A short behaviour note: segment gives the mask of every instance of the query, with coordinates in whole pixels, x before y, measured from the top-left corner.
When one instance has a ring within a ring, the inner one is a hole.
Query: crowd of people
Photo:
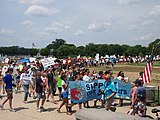
[[[22,98],[23,103],[26,104],[28,103],[28,97],[33,97],[33,99],[37,99],[36,104],[37,108],[36,108],[38,112],[42,112],[45,110],[44,105],[48,103],[47,102],[51,101],[56,102],[58,101],[62,103],[60,105],[57,109],[57,112],[61,112],[61,108],[65,105],[66,109],[66,113],[69,115],[71,114],[72,108],[75,104],[74,104],[68,99],[69,95],[69,81],[90,81],[94,80],[101,79],[105,81],[103,94],[101,99],[99,100],[95,100],[94,103],[95,108],[97,103],[97,102],[101,100],[101,107],[105,107],[107,109],[105,110],[110,110],[114,112],[116,111],[116,107],[112,104],[114,104],[114,97],[116,93],[116,89],[114,84],[111,79],[116,78],[124,82],[129,82],[129,81],[128,77],[125,77],[124,72],[120,71],[116,77],[113,76],[113,71],[111,70],[101,71],[97,71],[95,70],[92,72],[88,69],[83,66],[72,65],[68,66],[63,66],[58,69],[54,68],[54,66],[50,66],[46,69],[43,68],[43,65],[38,62],[34,63],[21,63],[17,64],[17,62],[13,61],[15,62],[9,63],[11,64],[5,63],[1,69],[0,67],[0,84],[2,87],[2,94],[6,93],[7,97],[0,106],[0,109],[4,109],[6,103],[9,102],[10,111],[15,112],[16,110],[12,108],[13,92],[16,94],[22,92],[22,88],[23,88],[24,94],[24,98]],[[137,106],[138,106],[143,104],[139,104],[141,103],[145,104],[145,98],[146,96],[144,87],[142,85],[142,81],[140,76],[135,82],[135,86],[132,90],[131,95],[131,111],[127,112],[130,114],[134,114],[135,112],[135,106],[136,106],[136,110],[139,110]],[[90,101],[86,101],[88,102],[78,104],[80,110],[82,107],[82,105],[87,108],[91,107],[90,106]],[[123,99],[120,99],[119,104],[119,106],[123,106]],[[55,97],[57,92],[60,99],[56,100],[55,101],[54,95]],[[144,115],[145,111],[143,110],[141,105],[141,110],[140,112]],[[71,103],[71,105],[68,104]]]

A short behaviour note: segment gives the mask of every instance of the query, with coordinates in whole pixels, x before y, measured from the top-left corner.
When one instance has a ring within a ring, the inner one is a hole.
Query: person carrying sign
[[[112,106],[111,106],[114,101],[114,97],[116,94],[116,89],[114,84],[111,80],[111,76],[112,77],[110,73],[110,71],[107,71],[103,74],[105,74],[104,77],[105,80],[104,85],[104,98],[106,110],[110,110],[114,112],[116,111],[116,108]]]
[[[20,77],[20,81],[19,86],[23,85],[22,86],[23,88],[25,93],[24,98],[24,99],[23,103],[27,104],[27,101],[29,93],[29,85],[31,85],[31,77],[28,73],[26,69],[24,72],[25,73],[22,73]]]

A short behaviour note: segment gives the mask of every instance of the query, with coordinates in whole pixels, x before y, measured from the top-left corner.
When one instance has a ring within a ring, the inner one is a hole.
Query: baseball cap
[[[142,85],[140,84],[142,84],[142,80],[137,79],[133,82],[136,84]]]

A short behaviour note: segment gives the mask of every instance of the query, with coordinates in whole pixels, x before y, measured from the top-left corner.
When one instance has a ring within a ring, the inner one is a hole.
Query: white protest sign
[[[56,58],[55,58],[49,57],[51,58],[45,58],[41,60],[43,67],[46,68],[49,66],[56,64],[55,63]]]
[[[99,54],[96,54],[95,58],[97,62],[98,60],[99,62]]]
[[[35,62],[36,60],[36,58],[32,57],[29,58],[30,62]]]

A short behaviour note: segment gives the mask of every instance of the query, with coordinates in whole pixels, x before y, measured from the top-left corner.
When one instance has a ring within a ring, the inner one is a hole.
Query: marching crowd
[[[103,79],[105,82],[104,86],[104,90],[102,92],[102,99],[98,100],[94,100],[94,105],[96,108],[96,103],[99,101],[101,102],[101,107],[105,107],[107,109],[105,110],[110,110],[114,112],[116,111],[116,107],[114,105],[114,97],[116,93],[116,89],[114,84],[111,80],[111,79],[116,78],[124,82],[129,82],[129,80],[127,76],[126,78],[123,71],[119,71],[118,75],[115,77],[113,76],[113,72],[112,70],[102,71],[97,71],[95,70],[92,72],[88,69],[84,67],[77,67],[76,65],[72,65],[67,67],[62,67],[59,69],[55,69],[54,66],[50,66],[46,69],[44,69],[42,65],[39,62],[35,63],[23,63],[17,64],[16,62],[12,62],[14,63],[8,64],[9,63],[4,64],[2,68],[0,68],[0,83],[2,94],[7,94],[7,97],[0,106],[0,109],[3,110],[8,100],[9,103],[10,111],[15,112],[17,111],[12,107],[13,93],[13,92],[16,94],[22,92],[22,87],[24,91],[24,98],[22,98],[23,103],[26,104],[28,103],[28,97],[33,97],[33,99],[36,99],[36,103],[37,109],[38,112],[42,112],[45,110],[44,105],[52,99],[53,102],[57,102],[57,101],[61,102],[60,106],[57,108],[57,112],[61,112],[61,108],[65,105],[67,114],[71,114],[72,108],[75,104],[71,103],[69,106],[69,81],[90,81],[99,79]],[[146,96],[145,89],[143,86],[141,76],[135,80],[135,87],[133,87],[130,94],[131,96],[131,110],[127,113],[130,114],[134,114],[139,112],[139,115],[142,116],[144,115],[146,111],[145,104],[145,100]],[[87,102],[78,104],[80,110],[82,107],[82,105],[87,108],[91,107],[90,106],[90,102],[88,100]],[[57,100],[53,99],[58,89],[58,93],[59,99]],[[123,99],[119,99],[119,106],[123,106]]]

